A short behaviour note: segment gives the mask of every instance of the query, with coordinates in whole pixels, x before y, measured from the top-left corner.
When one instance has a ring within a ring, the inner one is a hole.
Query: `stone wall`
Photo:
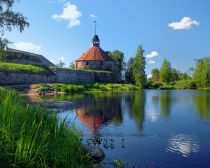
[[[72,70],[57,68],[53,68],[51,69],[52,73],[48,73],[52,75],[45,76],[47,75],[30,74],[17,72],[6,72],[0,71],[0,85],[9,85],[26,84],[47,83],[93,83],[97,82],[102,83],[116,83],[120,82],[120,76],[118,75],[114,75],[113,73],[93,72],[86,71],[80,70]]]

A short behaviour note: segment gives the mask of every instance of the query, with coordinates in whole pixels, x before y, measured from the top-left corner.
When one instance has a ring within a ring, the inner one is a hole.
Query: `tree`
[[[173,77],[172,76],[172,69],[170,63],[165,59],[163,62],[163,63],[160,70],[160,81],[163,83],[170,83],[171,82]]]
[[[204,59],[200,59],[196,61],[196,66],[195,71],[193,77],[194,81],[195,81],[197,86],[202,88],[203,87],[209,87],[210,85],[210,58],[202,58]]]
[[[152,81],[155,82],[159,82],[160,78],[160,73],[159,69],[156,68],[151,71],[152,77]]]
[[[5,31],[12,31],[13,28],[18,28],[21,33],[24,29],[24,28],[29,26],[29,24],[26,20],[26,19],[22,14],[18,12],[14,12],[12,8],[16,0],[0,0],[0,35],[1,33],[0,42],[0,49],[3,49],[10,43],[8,39],[4,38],[3,37]]]
[[[69,67],[70,68],[75,69],[75,66],[74,61],[71,61]]]
[[[124,53],[118,50],[113,51],[115,52],[109,52],[109,56],[114,60],[115,69],[113,70],[116,72],[121,72],[125,67],[124,57]]]
[[[55,65],[59,67],[62,68],[63,68],[65,64],[61,59],[58,64]]]
[[[134,57],[131,57],[128,61],[126,65],[126,79],[130,82],[134,83],[133,69],[132,65],[134,61]]]
[[[139,46],[137,50],[136,56],[134,57],[134,61],[131,66],[134,79],[136,85],[141,86],[139,87],[144,87],[146,83],[146,78],[145,69],[146,63],[144,55],[143,56],[144,51],[142,47],[143,46]]]

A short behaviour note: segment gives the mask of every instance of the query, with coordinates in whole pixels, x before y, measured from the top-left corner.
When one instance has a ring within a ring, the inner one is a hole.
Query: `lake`
[[[83,137],[83,142],[96,145],[102,148],[105,152],[106,156],[103,162],[105,167],[114,167],[110,163],[114,160],[123,160],[128,167],[132,167],[183,168],[205,168],[210,167],[210,92],[206,91],[186,90],[145,90],[137,92],[105,93],[93,93],[70,96],[63,96],[56,98],[60,100],[68,100],[73,102],[74,107],[58,114],[61,119],[65,119],[69,122],[73,122],[81,130]]]

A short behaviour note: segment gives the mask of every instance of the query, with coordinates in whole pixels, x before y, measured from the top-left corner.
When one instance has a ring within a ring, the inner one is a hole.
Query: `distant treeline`
[[[126,64],[124,58],[124,54],[117,50],[108,54],[113,58],[115,65],[115,71],[120,71],[125,70],[126,74],[126,82],[132,83],[141,87],[141,88],[162,89],[210,89],[210,59],[209,57],[198,59],[196,61],[196,66],[193,68],[189,68],[188,72],[182,72],[172,67],[170,63],[167,59],[164,60],[160,69],[156,68],[151,71],[151,77],[147,78],[145,71],[146,63],[144,55],[144,51],[142,46],[138,46],[137,52],[135,56],[130,58]]]

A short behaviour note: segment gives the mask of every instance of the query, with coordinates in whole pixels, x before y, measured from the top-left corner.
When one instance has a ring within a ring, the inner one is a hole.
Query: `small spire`
[[[95,27],[95,34],[96,36],[97,27],[97,23],[98,22],[94,21]]]

